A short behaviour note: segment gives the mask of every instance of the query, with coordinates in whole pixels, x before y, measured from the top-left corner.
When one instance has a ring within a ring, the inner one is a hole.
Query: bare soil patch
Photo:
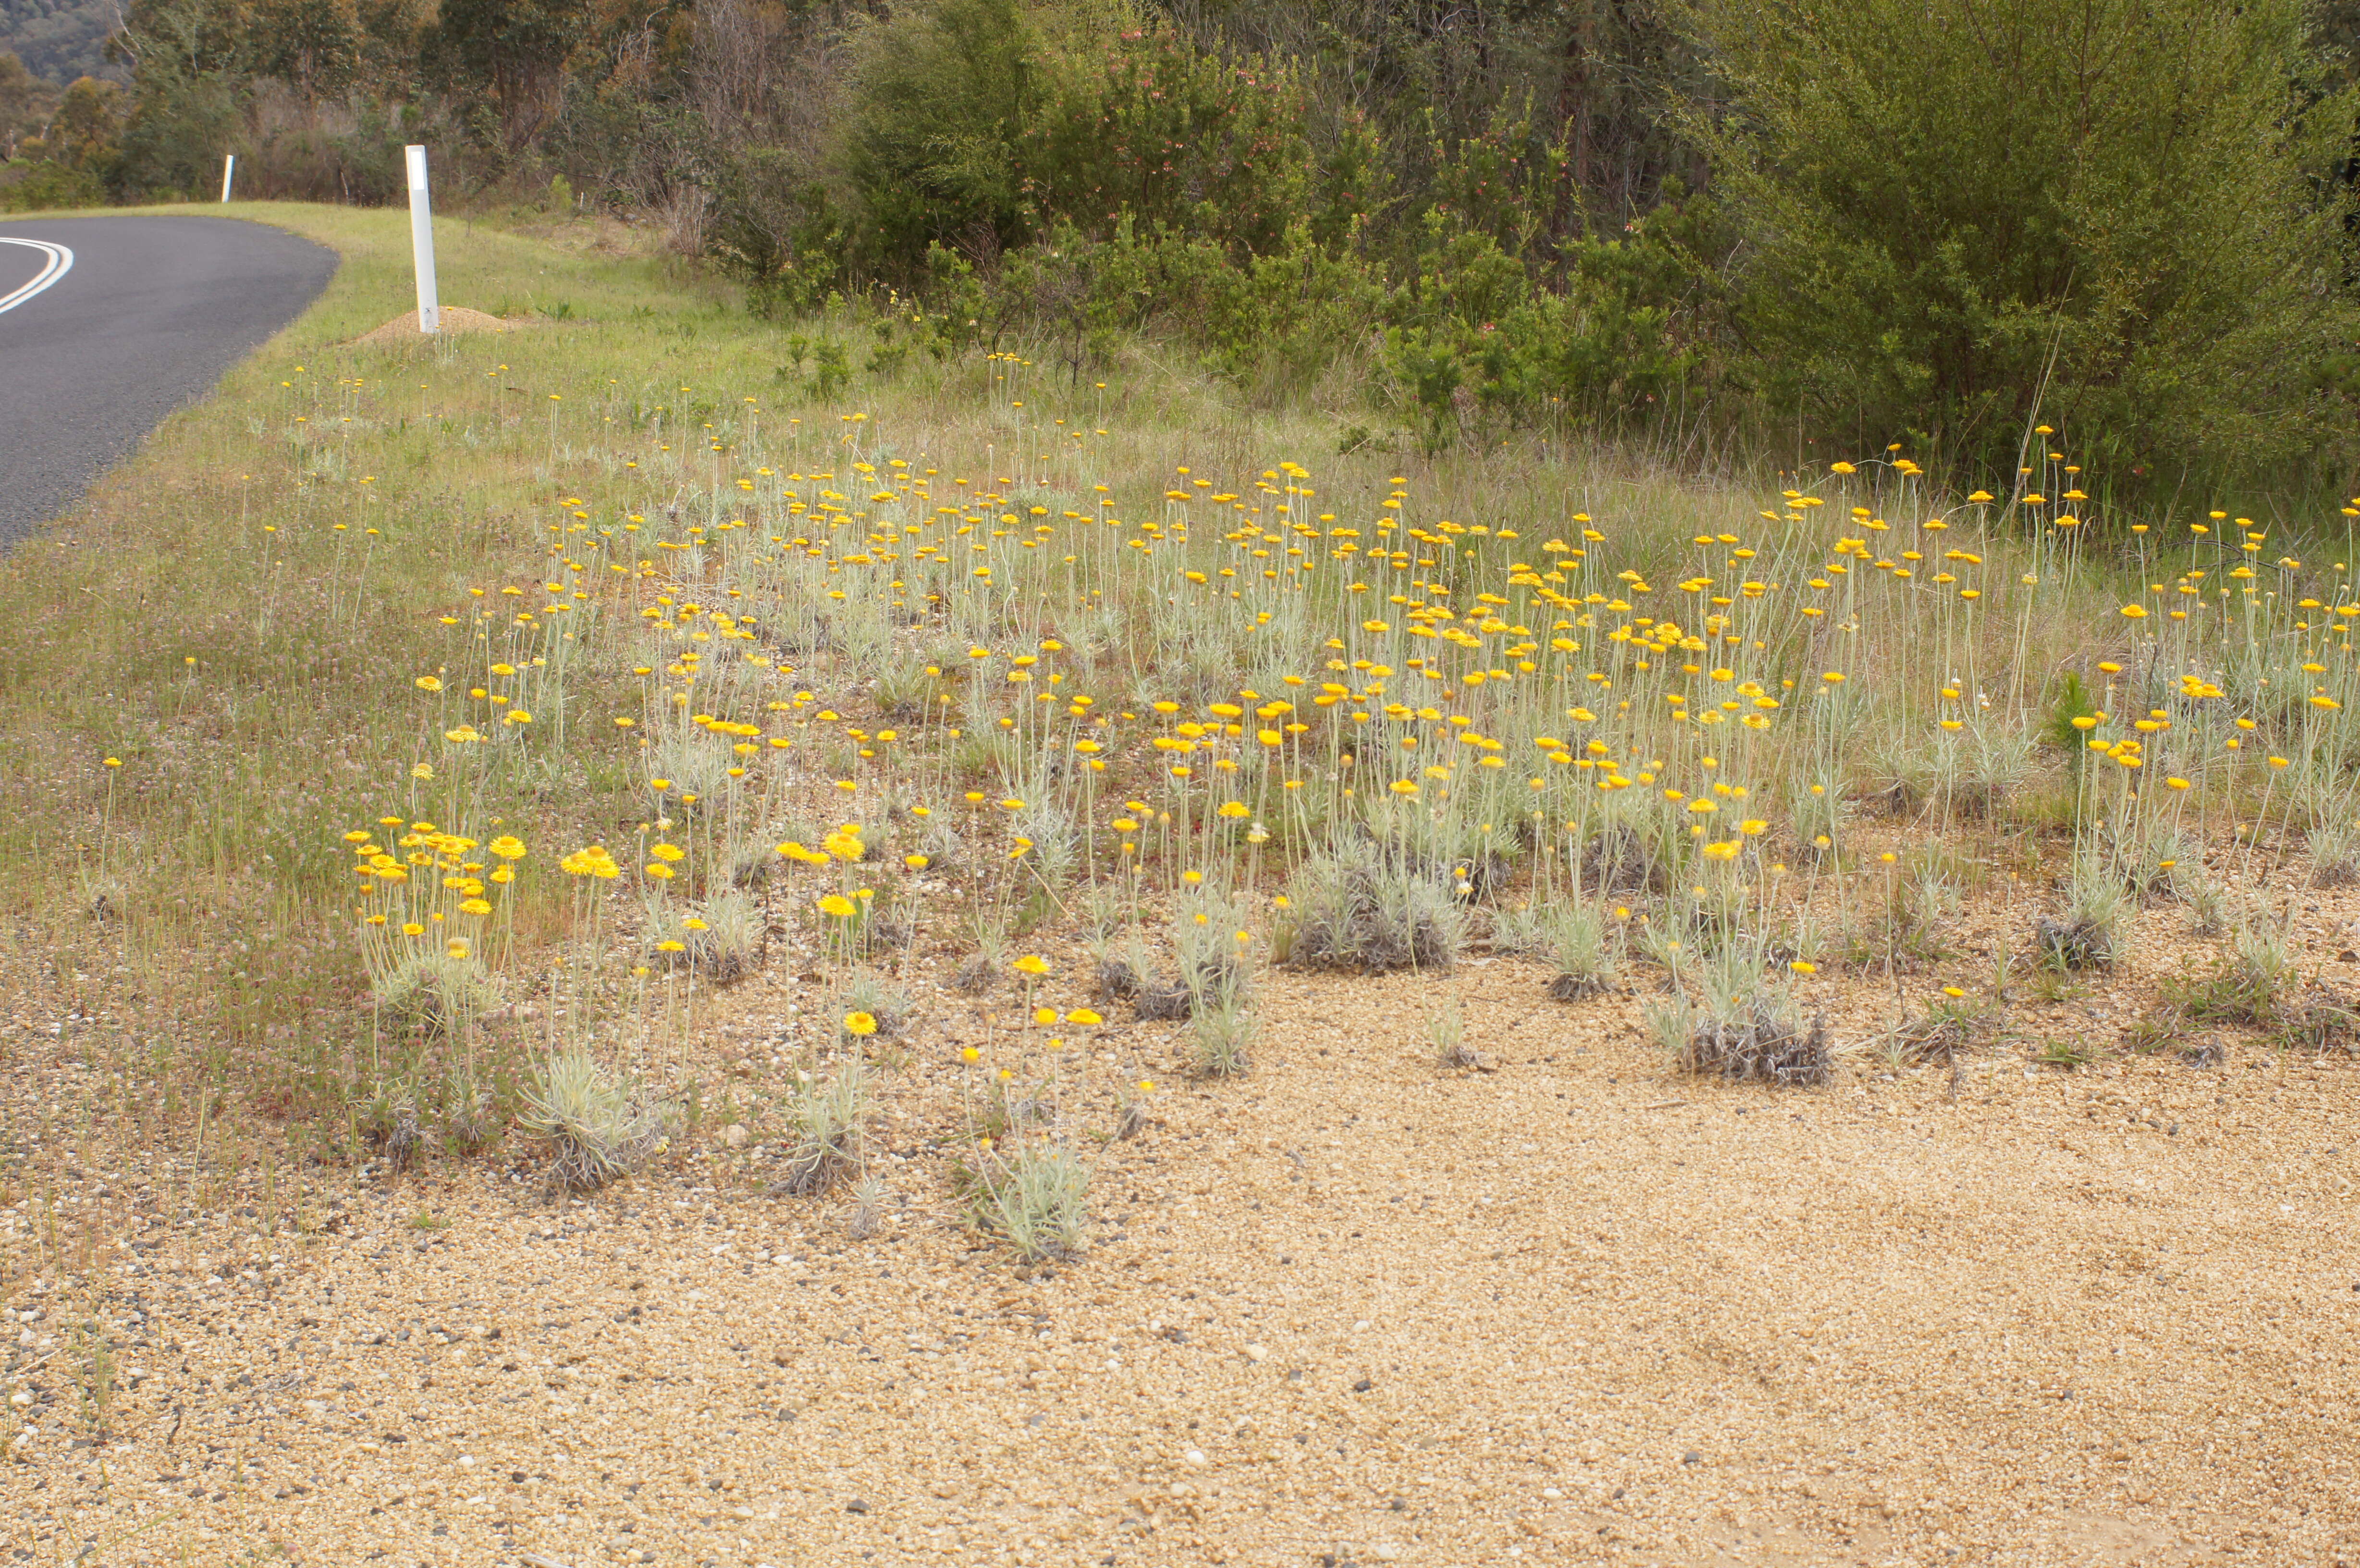
[[[465,307],[443,306],[439,310],[438,332],[445,336],[486,332],[501,332],[517,329],[523,323]],[[377,345],[416,341],[426,335],[420,332],[420,313],[414,310],[391,320],[354,340],[355,345]]]

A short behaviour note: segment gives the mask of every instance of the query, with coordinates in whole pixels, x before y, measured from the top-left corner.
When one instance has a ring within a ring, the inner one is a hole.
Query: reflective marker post
[[[439,332],[439,307],[435,276],[425,147],[413,144],[406,147],[408,179],[420,331],[426,335]]]
[[[235,163],[234,154],[225,154],[221,201],[227,203],[231,199]]]

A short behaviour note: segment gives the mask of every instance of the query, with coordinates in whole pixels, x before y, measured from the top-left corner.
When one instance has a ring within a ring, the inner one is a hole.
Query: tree
[[[352,0],[261,0],[253,12],[249,32],[252,45],[249,65],[257,73],[282,80],[293,91],[307,117],[314,114],[321,95],[341,93],[357,79],[366,38],[361,20]]]
[[[565,64],[589,18],[588,0],[443,0],[436,25],[428,38],[428,58],[447,89],[461,93],[488,90],[508,152],[519,153],[548,127],[557,113]]]
[[[21,139],[38,134],[55,110],[60,93],[53,85],[34,76],[15,53],[0,52],[0,163],[15,158]]]
[[[49,158],[74,169],[95,169],[114,154],[124,126],[126,93],[116,83],[85,76],[73,82],[62,95],[44,139]]]
[[[1025,222],[1020,144],[1039,96],[1041,37],[1018,0],[940,0],[879,25],[863,38],[850,97],[845,169],[854,200],[866,208],[866,237],[880,257],[919,258],[937,241],[986,262],[1022,236]]]
[[[243,14],[230,0],[134,0],[123,28],[108,43],[110,57],[132,67],[133,85],[118,152],[106,162],[105,178],[118,198],[137,199],[159,193],[191,193],[218,179],[221,158],[238,135],[240,91],[247,69],[248,43]]]
[[[1694,0],[1688,18],[1720,84],[1721,107],[1689,116],[1751,252],[1734,318],[1764,394],[1824,434],[1874,448],[1911,434],[1985,473],[2013,480],[2018,445],[2037,409],[2121,471],[2155,463],[2250,470],[2312,449],[2351,417],[2349,408],[2319,394],[2318,365],[2354,331],[2353,298],[2334,284],[2348,196],[2331,174],[2352,124],[2349,89],[2319,99],[2299,85],[2318,77],[2300,0],[2090,0],[2066,8],[2043,0]]]

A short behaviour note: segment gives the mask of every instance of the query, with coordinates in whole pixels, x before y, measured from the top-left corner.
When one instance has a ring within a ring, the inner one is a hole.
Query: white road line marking
[[[0,235],[0,243],[27,246],[43,252],[47,258],[43,269],[29,281],[5,295],[0,295],[0,313],[5,313],[46,290],[71,270],[74,261],[74,253],[68,247],[41,241]]]

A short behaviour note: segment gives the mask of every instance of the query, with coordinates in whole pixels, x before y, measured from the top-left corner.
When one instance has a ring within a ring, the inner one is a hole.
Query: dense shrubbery
[[[2356,147],[2351,93],[2322,99],[2333,64],[2305,34],[2306,8],[2295,0],[2105,0],[2070,16],[2026,0],[1967,7],[1900,0],[1856,0],[1814,10],[1769,0],[1699,0],[1710,60],[1742,117],[1696,125],[1751,256],[1733,314],[1750,349],[1748,373],[1773,403],[1853,437],[1901,436],[1987,469],[2013,469],[2034,402],[2087,433],[2113,469],[2175,452],[2283,462],[2352,423],[2350,399],[2319,397],[2322,368],[2355,334],[2349,190],[2333,178]],[[1906,64],[1882,44],[1907,37]]]
[[[2360,15],[2289,0],[2104,0],[2068,16],[2031,0],[1852,0],[1803,10],[1771,0],[1579,0],[1541,11],[1480,0],[1443,29],[1381,6],[1348,13],[1312,0],[1157,13],[1123,0],[136,0],[115,49],[135,78],[127,100],[78,84],[30,157],[61,169],[11,176],[16,202],[202,192],[233,150],[248,195],[391,200],[401,140],[433,142],[446,201],[568,191],[602,208],[659,222],[676,248],[713,257],[779,318],[839,299],[890,301],[880,370],[923,348],[1022,332],[1082,369],[1143,334],[1265,397],[1348,397],[1429,443],[1519,423],[1630,430],[1661,422],[1874,447],[1898,439],[1975,478],[2006,478],[2035,416],[2071,420],[2114,474],[2348,461],[2360,380],[2360,255],[2352,213]]]

